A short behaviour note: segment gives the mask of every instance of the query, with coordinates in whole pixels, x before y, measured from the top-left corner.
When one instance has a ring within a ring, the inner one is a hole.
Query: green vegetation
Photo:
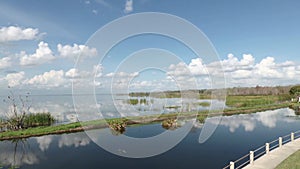
[[[139,100],[137,99],[130,99],[126,102],[129,104],[133,105],[137,105],[139,102]]]
[[[138,125],[144,125],[152,123],[162,123],[163,126],[170,126],[168,128],[172,128],[173,125],[178,117],[183,118],[191,118],[197,116],[197,120],[201,123],[204,123],[209,114],[211,116],[227,115],[251,113],[282,108],[291,106],[289,101],[291,97],[289,94],[280,94],[276,95],[231,95],[227,97],[226,104],[229,108],[225,109],[224,112],[216,110],[212,112],[206,111],[195,112],[175,113],[156,115],[122,118],[118,118],[102,120],[98,120],[80,123],[79,122],[75,123],[67,124],[56,126],[46,126],[52,124],[53,120],[49,113],[45,114],[36,114],[36,116],[29,114],[25,115],[23,120],[22,127],[14,131],[0,132],[0,140],[20,138],[25,138],[33,136],[37,136],[53,134],[59,134],[75,132],[86,130],[111,127],[110,128],[118,134],[124,132],[127,126]],[[154,93],[154,96],[161,97],[178,97],[182,94],[178,91],[166,92],[162,92]],[[148,104],[148,100],[144,98],[142,99],[129,99],[127,102],[134,105],[139,104]],[[197,91],[195,92],[199,92],[199,97],[210,97],[210,90]],[[150,93],[131,93],[130,96],[150,96]],[[204,106],[209,106],[210,102],[202,102],[198,104]],[[0,129],[6,122],[0,121]],[[177,106],[170,106],[164,108],[180,108]],[[196,91],[184,91],[187,93]],[[300,106],[294,103],[294,106]],[[261,90],[260,86],[257,91]],[[151,93],[151,97],[153,97],[153,93]]]
[[[163,108],[170,109],[176,109],[181,108],[181,106],[173,105],[169,106],[163,106]]]
[[[124,118],[120,118],[116,119],[113,119],[108,121],[108,124],[109,126],[112,130],[113,134],[118,135],[124,133],[127,125],[128,120]]]
[[[227,96],[226,101],[226,105],[230,107],[240,108],[245,107],[253,107],[269,105],[277,104],[283,102],[291,100],[289,95],[265,95],[247,96],[233,96],[229,95],[231,96]]]
[[[289,92],[290,95],[295,96],[299,96],[300,94],[300,85],[295,86],[291,87],[291,88]]]
[[[29,114],[25,116],[24,121],[24,126],[25,128],[41,126],[49,126],[55,122],[55,120],[53,116],[48,112],[49,113],[39,113]]]
[[[148,102],[146,98],[142,98],[144,99],[129,99],[128,98],[127,103],[132,105],[143,104],[148,105],[149,104],[149,100]],[[153,103],[153,100],[150,100],[151,103]]]
[[[12,117],[6,120],[1,119],[0,122],[0,131],[7,130],[19,130],[33,127],[44,126],[48,126],[52,125],[55,121],[54,117],[49,113],[34,113],[30,114],[27,114],[23,117],[22,122],[22,128],[16,128],[15,124],[17,124],[18,120],[16,117]]]
[[[193,112],[177,113],[173,113],[157,115],[142,116],[136,117],[120,118],[106,119],[106,122],[104,119],[85,122],[78,122],[67,124],[55,126],[42,126],[20,130],[14,131],[9,131],[0,133],[0,140],[6,140],[20,138],[26,138],[34,136],[38,136],[54,134],[62,134],[67,133],[80,132],[86,130],[105,128],[109,127],[117,133],[119,133],[128,126],[144,125],[148,124],[164,122],[162,121],[169,119],[183,118],[188,119],[197,116],[197,120],[201,123],[204,123],[208,115],[213,116],[218,116],[223,114],[223,112],[218,111],[210,112],[210,115],[208,110],[204,110],[206,111]],[[289,103],[278,104],[261,106],[256,106],[252,108],[247,107],[245,108],[233,108],[224,110],[224,114],[224,115],[243,114],[275,109],[287,107],[289,106]]]
[[[208,102],[200,102],[199,105],[203,107],[209,107],[210,105],[210,103]]]
[[[278,169],[299,169],[300,167],[300,151],[297,151],[297,152],[293,154],[285,160],[279,165],[275,168]]]
[[[162,127],[168,130],[174,130],[179,127],[180,127],[177,121],[177,119],[170,118],[172,119],[167,119],[162,122]]]

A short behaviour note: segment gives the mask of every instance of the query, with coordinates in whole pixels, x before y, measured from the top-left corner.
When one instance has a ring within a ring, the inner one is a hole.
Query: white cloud
[[[0,28],[0,42],[16,41],[23,40],[30,40],[37,39],[39,35],[39,33],[38,29],[29,28],[25,28],[25,29],[18,27],[14,26],[10,26],[8,27],[4,27]]]
[[[21,84],[23,79],[24,79],[25,75],[25,72],[21,71],[23,72],[13,73],[7,74],[5,78],[7,80],[8,84],[8,86],[13,87],[17,86]]]
[[[32,85],[38,87],[47,88],[58,87],[66,85],[67,81],[64,76],[64,71],[62,70],[57,71],[55,70],[51,70],[51,71],[43,73],[44,74],[34,76],[34,77],[26,81],[26,84]]]
[[[43,64],[55,59],[53,53],[49,47],[48,44],[42,41],[38,44],[38,48],[34,54],[29,55],[24,51],[23,51],[19,54],[20,58],[20,65],[27,66],[38,65]]]
[[[79,71],[78,69],[74,68],[73,68],[69,70],[65,73],[65,76],[68,78],[76,79],[80,78],[84,78],[91,77],[93,73],[85,71]]]
[[[48,136],[36,137],[36,140],[39,145],[40,150],[44,152],[47,150],[48,150],[49,147],[54,137],[53,135],[46,135]]]
[[[268,57],[264,59],[259,63],[255,66],[255,72],[262,77],[267,78],[279,78],[283,77],[283,74],[279,72],[276,66],[275,59],[272,57]]]
[[[58,52],[61,57],[66,58],[76,59],[80,56],[81,57],[93,57],[97,55],[97,50],[94,48],[89,48],[89,47],[84,45],[80,45],[74,44],[73,46],[67,45],[64,46],[60,44],[58,44],[57,47]]]
[[[103,68],[104,69],[102,65],[94,65],[93,70],[93,74],[92,75],[97,78],[102,77],[103,72]]]
[[[65,146],[67,147],[74,146],[76,147],[85,146],[89,144],[90,144],[90,138],[85,136],[86,135],[71,134],[69,135],[62,135],[58,143],[58,146],[61,148]]]
[[[231,54],[228,54],[227,59],[221,61],[221,63],[225,72],[232,72],[236,70],[248,70],[253,69],[255,61],[254,57],[252,55],[248,54],[244,54],[242,59],[239,62],[239,59],[233,56],[235,55]]]
[[[129,13],[133,11],[133,0],[126,0],[124,12],[127,13]]]
[[[290,61],[286,61],[281,63],[276,63],[274,57],[267,57],[256,63],[253,56],[248,54],[244,54],[242,59],[239,60],[237,57],[233,56],[233,54],[229,54],[227,59],[221,61],[225,74],[226,79],[227,77],[227,85],[232,87],[233,86],[248,86],[263,85],[267,86],[274,85],[285,85],[299,83],[300,75],[300,70],[295,62]],[[209,70],[214,68],[212,64],[207,65]]]
[[[208,73],[208,72],[205,65],[203,63],[201,58],[195,58],[197,59],[192,59],[189,65],[188,66],[188,67],[190,71],[193,75],[207,75]]]
[[[105,82],[108,88],[110,86],[116,89],[127,89],[129,87],[130,83],[131,80],[135,77],[139,75],[139,73],[137,72],[130,73],[124,72],[113,72],[105,75],[102,77],[108,78],[110,82],[104,81],[104,79],[103,78],[103,83]]]
[[[122,72],[118,72],[116,73],[112,72],[105,75],[107,77],[120,78],[125,78],[123,77],[128,78],[132,78],[139,75],[139,73],[138,72],[130,73]]]
[[[10,67],[12,65],[11,58],[9,57],[3,57],[5,58],[1,58],[0,61],[0,69],[4,69]]]
[[[169,72],[168,70],[167,75],[172,76],[178,77],[179,76],[186,76],[191,75],[191,73],[188,68],[188,66],[183,62],[181,62],[179,63],[175,65],[176,64],[171,64],[169,67]]]

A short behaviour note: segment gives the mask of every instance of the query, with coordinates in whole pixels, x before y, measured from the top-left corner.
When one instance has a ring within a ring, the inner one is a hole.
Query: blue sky
[[[199,28],[210,40],[219,54],[220,62],[224,65],[225,73],[229,86],[284,85],[299,83],[300,71],[299,62],[300,24],[299,20],[300,14],[300,2],[296,0],[283,1],[279,0],[252,1],[228,0],[191,0],[187,1],[179,0],[74,0],[35,1],[31,0],[19,1],[15,0],[5,0],[0,2],[0,28],[2,32],[1,36],[6,38],[0,39],[0,69],[1,89],[9,84],[16,87],[35,89],[42,91],[57,88],[70,94],[70,80],[75,79],[75,73],[80,74],[74,68],[75,58],[74,50],[81,51],[86,47],[85,53],[93,56],[96,63],[97,53],[90,48],[84,45],[94,32],[114,20],[127,15],[144,12],[158,12],[172,14],[187,20]],[[105,63],[101,63],[101,78],[99,74],[99,86],[104,86],[108,74],[113,72],[118,64],[129,55],[138,50],[148,48],[160,48],[170,51],[179,56],[189,69],[197,64],[200,72],[202,63],[207,70],[212,69],[208,62],[204,64],[202,59],[191,61],[198,57],[181,44],[169,38],[146,35],[141,37],[135,37],[124,41],[111,50]],[[128,70],[126,77],[130,79],[135,78],[135,86],[139,86],[137,83],[147,84],[147,86],[140,86],[139,91],[143,89],[152,90],[151,85],[158,87],[157,82],[151,82],[151,76],[142,77],[134,74],[135,72]],[[209,79],[202,74],[197,76],[199,82],[207,81],[207,85],[200,85],[199,88],[210,88]],[[15,32],[20,37],[24,35],[22,39],[7,33],[10,26],[19,30]],[[44,58],[38,58],[37,50],[39,44],[42,52],[49,49],[51,53],[39,53]],[[170,66],[165,78],[170,80],[173,71]],[[62,50],[57,49],[60,43]],[[124,84],[129,81],[123,79]],[[63,55],[63,51],[69,51]],[[21,62],[22,57],[26,58]]]

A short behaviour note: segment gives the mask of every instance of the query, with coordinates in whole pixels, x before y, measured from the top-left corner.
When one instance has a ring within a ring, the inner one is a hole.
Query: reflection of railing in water
[[[222,169],[239,169],[244,167],[249,164],[253,164],[255,160],[259,158],[265,154],[267,154],[271,151],[277,148],[281,148],[283,145],[289,143],[287,142],[292,142],[296,139],[300,138],[300,130],[279,138],[260,147],[253,151],[248,152],[250,153],[234,161],[231,161],[229,165],[226,166]]]

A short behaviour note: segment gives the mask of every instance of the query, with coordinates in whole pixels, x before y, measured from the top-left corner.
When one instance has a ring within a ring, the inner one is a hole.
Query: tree
[[[29,114],[29,110],[31,107],[31,102],[29,99],[29,93],[27,93],[24,95],[18,95],[18,97],[16,97],[14,92],[11,90],[10,89],[7,99],[4,99],[4,103],[5,101],[8,105],[8,110],[7,114],[8,120],[6,121],[7,123],[7,128],[12,130],[16,130],[23,129],[24,127],[24,121],[27,114]],[[9,86],[8,88],[11,89]]]
[[[290,92],[289,90],[290,95],[295,96],[299,96],[300,94],[300,85],[296,85],[298,86],[293,86],[290,90]]]

